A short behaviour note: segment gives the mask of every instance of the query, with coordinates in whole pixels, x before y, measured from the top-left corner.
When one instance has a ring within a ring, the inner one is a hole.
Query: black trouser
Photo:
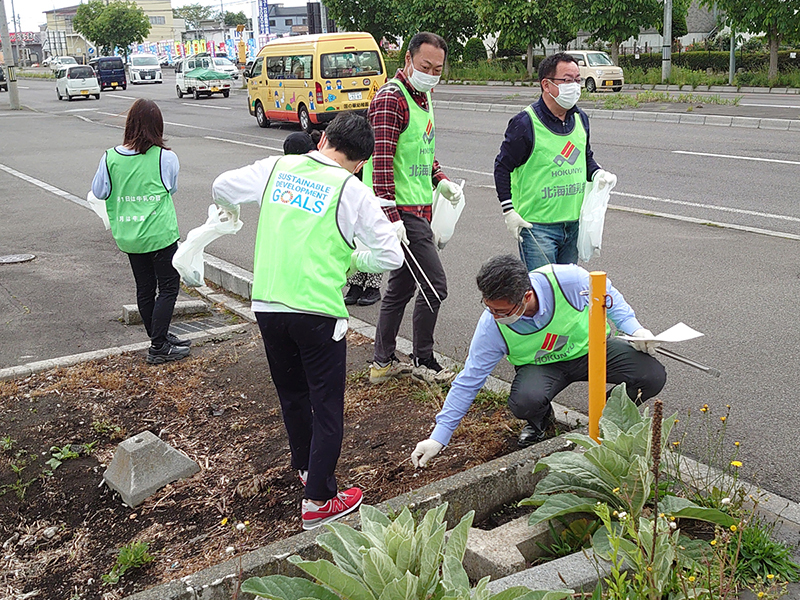
[[[177,241],[162,250],[139,254],[127,253],[136,284],[137,292],[137,305],[146,330],[152,345],[160,347],[167,341],[167,335],[175,304],[180,288],[180,275],[172,265],[172,259],[177,249]]]
[[[417,294],[414,307],[412,326],[413,353],[416,357],[427,359],[433,356],[434,339],[433,335],[441,302],[436,297],[408,251],[404,249],[406,261],[402,267],[391,272],[388,281],[387,288],[382,300],[376,330],[374,357],[377,362],[385,364],[396,350],[396,341],[406,305]],[[447,295],[447,286],[445,273],[439,256],[439,252],[433,241],[433,236],[430,224],[427,220],[405,211],[400,211],[409,241],[410,250],[443,302]],[[425,295],[418,293],[414,276],[419,282]]]
[[[527,420],[533,426],[541,430],[546,426],[545,420],[551,409],[551,402],[555,396],[573,382],[580,381],[588,381],[588,354],[580,358],[542,365],[521,365],[516,368],[516,375],[512,383],[508,402],[511,412],[518,418]],[[607,342],[607,382],[615,384],[626,383],[627,395],[635,401],[641,392],[641,402],[653,397],[662,390],[666,380],[666,373],[663,365],[649,354],[637,351],[628,342],[611,338]]]
[[[296,313],[274,313],[256,312],[256,316],[266,351],[272,377],[280,400],[284,422],[289,439],[293,469],[308,470],[305,498],[325,502],[337,495],[337,485],[334,472],[339,458],[343,436],[343,416],[346,367],[346,343],[344,338],[338,341],[332,339],[336,318]]]

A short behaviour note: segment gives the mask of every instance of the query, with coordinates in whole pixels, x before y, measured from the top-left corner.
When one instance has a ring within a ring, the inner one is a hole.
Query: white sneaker
[[[382,366],[378,362],[373,362],[370,369],[369,382],[373,384],[381,383],[390,379],[406,376],[412,373],[412,364],[402,362],[393,354],[388,365]]]
[[[455,372],[441,366],[434,357],[427,359],[421,359],[412,355],[413,365],[412,376],[431,384],[435,384],[446,385],[451,384],[456,376]]]

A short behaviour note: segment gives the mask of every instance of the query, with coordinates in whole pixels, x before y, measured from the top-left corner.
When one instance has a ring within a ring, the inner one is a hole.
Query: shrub
[[[463,55],[463,62],[472,62],[485,61],[487,58],[487,54],[486,49],[482,41],[478,38],[473,37],[468,40],[465,45]]]

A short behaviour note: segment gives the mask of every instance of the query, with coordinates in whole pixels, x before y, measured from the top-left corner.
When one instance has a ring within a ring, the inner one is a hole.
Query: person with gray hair
[[[543,440],[554,417],[551,403],[555,396],[573,382],[588,380],[588,309],[590,273],[575,265],[547,265],[530,272],[521,260],[510,255],[493,257],[480,268],[477,279],[484,309],[474,333],[465,365],[454,381],[429,439],[419,442],[411,456],[414,466],[423,466],[445,446],[489,376],[504,355],[515,368],[516,372],[508,399],[509,408],[516,417],[526,421],[518,440],[519,446],[525,447]],[[616,384],[626,383],[628,396],[639,404],[661,392],[666,380],[665,368],[653,356],[658,343],[644,340],[631,343],[611,337],[607,343],[607,382]],[[642,326],[620,292],[608,280],[607,291],[613,302],[607,314],[620,332],[636,337],[653,337]]]

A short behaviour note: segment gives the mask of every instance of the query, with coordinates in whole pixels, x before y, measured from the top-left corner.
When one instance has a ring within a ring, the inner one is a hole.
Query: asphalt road
[[[794,366],[799,353],[794,315],[800,285],[797,253],[800,213],[797,201],[798,133],[594,119],[590,136],[597,160],[620,178],[611,202],[617,207],[671,215],[666,218],[614,209],[607,215],[603,255],[586,267],[606,270],[648,328],[658,332],[682,320],[707,335],[697,340],[672,347],[723,372],[719,380],[665,358],[669,379],[662,396],[668,414],[674,412],[694,430],[701,429],[699,407],[708,402],[715,425],[730,403],[725,450],[733,451],[733,441],[741,441],[742,475],[772,491],[800,501],[800,465],[788,458],[798,439],[796,420],[800,414],[796,398],[800,377]],[[21,101],[36,112],[11,113],[0,95],[0,189],[4,190],[3,217],[0,221],[0,255],[31,251],[41,257],[26,266],[0,266],[0,367],[143,339],[142,332],[128,330],[115,321],[122,303],[134,303],[133,285],[126,262],[97,218],[83,207],[21,178],[21,173],[81,198],[85,197],[103,150],[121,142],[125,110],[137,96],[157,99],[165,116],[168,142],[182,160],[176,206],[183,235],[205,220],[211,184],[219,173],[280,151],[283,138],[297,127],[260,129],[246,111],[246,92],[236,89],[230,98],[177,99],[168,71],[166,83],[104,92],[100,101],[57,102],[52,81],[21,80]],[[463,361],[480,308],[473,278],[483,260],[498,253],[515,253],[515,243],[505,229],[494,191],[491,167],[510,114],[439,110],[437,114],[437,156],[452,178],[465,178],[468,204],[453,240],[442,253],[451,288],[437,327],[437,350]],[[250,271],[258,211],[245,207],[241,233],[216,240],[208,252]],[[586,386],[574,385],[559,396],[559,402],[586,412]],[[687,437],[687,448],[703,459],[706,439],[698,434]],[[374,324],[378,308],[356,308],[352,314]],[[497,102],[498,89],[484,88],[469,92],[483,94],[482,102]],[[435,97],[444,99],[457,86],[444,86]],[[495,373],[508,380],[512,370],[504,364]],[[408,317],[400,335],[411,336]],[[758,228],[773,235],[729,228]],[[797,96],[784,99],[787,104],[800,104]],[[712,225],[683,221],[687,216]]]

